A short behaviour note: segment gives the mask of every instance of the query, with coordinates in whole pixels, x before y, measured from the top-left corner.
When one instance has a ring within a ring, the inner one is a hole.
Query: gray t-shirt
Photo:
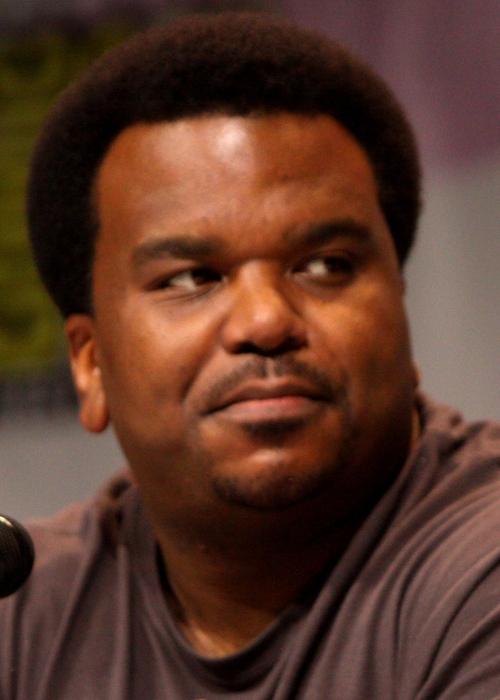
[[[35,570],[27,585],[17,594],[0,602],[0,700],[191,700],[225,698],[244,700],[392,700],[492,700],[500,696],[500,424],[465,424],[456,412],[423,402],[423,436],[397,478],[354,537],[343,555],[323,578],[244,651],[221,659],[206,659],[193,652],[177,628],[166,605],[158,572],[156,546],[137,491],[124,475],[117,478],[100,497],[89,504],[73,506],[50,520],[31,526],[38,556]]]

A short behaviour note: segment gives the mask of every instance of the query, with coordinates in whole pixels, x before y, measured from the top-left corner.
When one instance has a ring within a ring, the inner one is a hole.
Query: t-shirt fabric
[[[92,502],[71,506],[53,518],[30,525],[38,556],[33,575],[18,593],[0,602],[0,700],[213,700],[221,698],[244,700],[466,700],[500,699],[500,425],[492,423],[466,424],[457,412],[424,399],[421,406],[422,436],[392,485],[372,511],[342,554],[322,579],[244,650],[223,658],[209,659],[195,653],[180,633],[166,605],[157,564],[157,546],[137,490],[126,473],[118,476]]]

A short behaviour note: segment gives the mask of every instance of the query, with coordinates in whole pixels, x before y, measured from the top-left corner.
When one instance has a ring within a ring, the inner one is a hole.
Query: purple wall
[[[407,108],[417,129],[425,160],[429,164],[448,162],[454,163],[490,155],[493,149],[500,149],[500,3],[496,0],[370,0],[340,0],[336,2],[321,0],[283,0],[288,15],[302,24],[322,30],[340,39],[362,56],[387,79]]]

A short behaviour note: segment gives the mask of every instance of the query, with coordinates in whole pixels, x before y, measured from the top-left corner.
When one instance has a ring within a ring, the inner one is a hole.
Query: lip
[[[220,401],[208,413],[224,416],[231,419],[246,422],[273,421],[302,419],[316,412],[327,400],[323,392],[314,386],[293,380],[281,380],[274,381],[249,382],[224,395]]]

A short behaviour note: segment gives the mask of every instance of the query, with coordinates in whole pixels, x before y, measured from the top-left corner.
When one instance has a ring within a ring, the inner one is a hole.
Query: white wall
[[[5,513],[21,520],[51,514],[69,502],[90,496],[102,481],[125,463],[110,430],[99,436],[89,435],[81,428],[75,415],[58,414],[49,417],[19,418],[3,424],[0,434],[0,513]]]
[[[408,306],[413,332],[415,358],[422,369],[423,385],[436,398],[461,408],[469,419],[489,417],[500,418],[500,243],[499,219],[500,185],[500,152],[494,159],[469,164],[467,169],[436,172],[427,177],[424,214],[421,222],[419,240],[407,270],[408,292]]]

